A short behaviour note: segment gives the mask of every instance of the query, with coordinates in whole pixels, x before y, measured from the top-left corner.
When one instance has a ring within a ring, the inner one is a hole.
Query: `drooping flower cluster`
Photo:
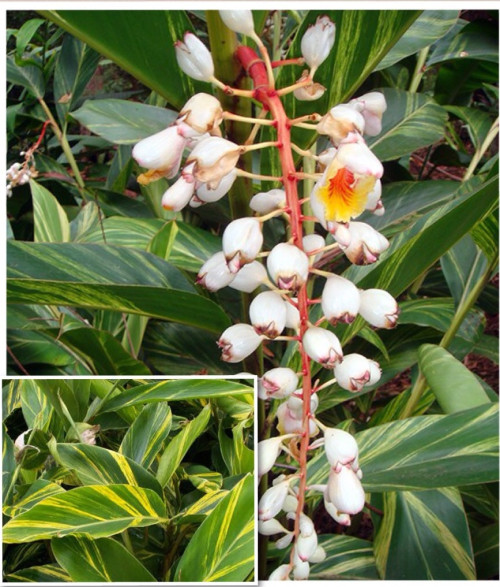
[[[37,175],[34,169],[30,167],[25,163],[15,162],[7,169],[6,176],[7,181],[6,192],[7,197],[11,197],[13,188],[19,185],[23,185],[29,182],[30,178]]]
[[[281,96],[292,92],[297,99],[317,100],[325,90],[312,79],[319,66],[327,59],[335,41],[335,25],[324,15],[303,34],[301,45],[303,57],[289,62],[309,65],[293,86],[276,90],[272,64],[260,38],[255,34],[251,10],[221,11],[224,23],[235,32],[249,36],[258,46],[262,59],[250,48],[242,45],[235,54],[256,85],[253,91],[230,88],[216,79],[210,51],[190,32],[175,45],[179,67],[192,78],[210,82],[232,96],[253,97],[270,116],[246,120],[252,124],[270,124],[276,128],[276,141],[240,146],[222,137],[221,123],[233,115],[224,111],[216,98],[207,94],[196,94],[186,103],[175,122],[166,129],[139,142],[132,151],[137,162],[148,170],[138,178],[143,184],[163,176],[170,179],[181,173],[163,195],[162,204],[167,209],[180,210],[188,204],[194,207],[221,199],[231,188],[238,175],[253,175],[236,167],[241,153],[261,148],[279,148],[282,171],[280,188],[254,194],[248,205],[255,215],[236,219],[229,223],[222,236],[222,250],[207,260],[198,272],[197,283],[213,292],[228,286],[254,295],[249,308],[249,324],[235,324],[223,331],[218,342],[224,362],[241,362],[263,344],[278,341],[296,342],[302,366],[297,372],[286,365],[270,369],[260,377],[259,398],[267,402],[277,400],[276,427],[279,435],[259,442],[259,476],[266,476],[284,455],[298,464],[293,473],[276,477],[259,502],[259,531],[266,536],[282,535],[275,544],[280,549],[292,545],[289,562],[275,569],[269,579],[307,579],[310,564],[324,559],[325,553],[318,542],[313,522],[304,512],[306,491],[322,491],[326,510],[339,524],[350,525],[350,517],[363,509],[365,501],[356,441],[347,431],[325,427],[315,416],[323,387],[336,383],[353,394],[377,383],[382,375],[378,363],[357,353],[344,354],[340,340],[329,326],[352,322],[358,316],[376,328],[394,328],[399,313],[396,301],[387,291],[376,289],[361,290],[345,277],[318,269],[317,265],[325,251],[342,251],[354,265],[373,264],[390,245],[386,238],[366,223],[353,220],[365,211],[384,214],[381,198],[383,167],[362,138],[379,133],[386,104],[383,94],[374,91],[331,108],[325,116],[313,115],[290,121],[283,108]],[[316,156],[292,143],[290,129],[294,125],[313,130],[330,138],[332,147]],[[323,448],[330,471],[325,485],[307,486],[306,467],[309,453]],[[289,224],[291,239],[263,252],[263,223],[278,216]],[[297,183],[308,176],[294,168],[292,150],[316,160],[315,184],[310,194],[298,195]],[[309,199],[315,222],[325,230],[330,245],[321,234],[303,234],[303,202]],[[333,373],[334,378],[321,385],[312,383],[312,362]],[[325,279],[320,299],[310,299],[306,287],[312,278]],[[311,308],[321,307],[321,319],[311,321]]]

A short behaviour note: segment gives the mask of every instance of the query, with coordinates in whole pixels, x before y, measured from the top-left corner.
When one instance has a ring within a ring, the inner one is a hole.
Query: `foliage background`
[[[253,430],[254,392],[252,381],[195,378],[174,380],[130,379],[17,379],[2,382],[3,419],[3,510],[4,574],[6,582],[68,582],[245,581],[254,577],[254,523],[255,501]],[[24,432],[24,448],[16,439]]]
[[[314,110],[322,112],[335,103],[376,88],[384,91],[388,104],[381,134],[371,140],[371,147],[384,164],[384,216],[361,218],[391,239],[391,247],[374,266],[349,268],[342,258],[326,258],[325,268],[344,274],[363,288],[382,287],[400,300],[401,316],[397,330],[375,332],[359,319],[339,334],[346,352],[361,352],[379,361],[384,373],[378,389],[355,396],[334,386],[322,394],[320,417],[329,425],[345,427],[359,436],[363,468],[373,504],[385,512],[384,519],[364,513],[346,537],[325,521],[324,532],[329,558],[314,578],[399,578],[465,579],[494,577],[498,570],[497,442],[496,407],[498,215],[498,159],[496,143],[498,100],[498,11],[365,11],[328,11],[338,25],[334,52],[319,71],[318,80],[329,89],[320,103],[295,105],[290,97],[286,105],[290,117]],[[248,298],[228,288],[211,295],[192,284],[201,263],[220,248],[220,234],[232,217],[246,214],[250,194],[270,187],[239,182],[229,200],[172,215],[161,210],[159,202],[167,181],[140,188],[135,180],[138,170],[129,153],[137,140],[167,126],[193,91],[210,91],[207,85],[187,79],[176,67],[171,44],[187,30],[196,30],[211,46],[220,78],[233,83],[238,73],[229,55],[237,39],[225,31],[213,13],[200,11],[113,12],[56,11],[35,15],[12,14],[7,72],[9,164],[38,139],[43,121],[53,120],[35,157],[38,178],[16,189],[8,204],[8,369],[11,374],[60,374],[235,373],[243,367],[220,363],[215,340],[232,321],[245,321]],[[318,14],[313,11],[255,12],[256,27],[275,52],[298,56],[300,35]],[[293,346],[286,351],[274,343],[265,357],[254,357],[243,366],[249,370],[297,364]],[[265,235],[267,249],[284,236],[281,221],[272,221]],[[254,158],[241,163],[272,174],[278,161]],[[237,126],[226,129],[234,140],[245,138],[248,131]],[[279,85],[298,78],[297,69],[280,73]],[[422,542],[426,545],[418,557],[403,555]],[[273,35],[271,23],[282,25],[283,35]],[[310,464],[320,479],[323,462]],[[306,146],[309,138],[299,133],[294,140]]]

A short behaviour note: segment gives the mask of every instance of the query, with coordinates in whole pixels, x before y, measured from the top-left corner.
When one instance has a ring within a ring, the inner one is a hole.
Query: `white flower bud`
[[[342,349],[339,340],[335,334],[323,328],[313,326],[307,329],[303,337],[303,347],[308,356],[313,360],[321,364],[324,368],[333,369],[338,363],[342,361]]]
[[[380,380],[382,372],[381,371],[379,363],[373,360],[369,359],[370,378],[367,384],[368,385],[375,385]]]
[[[347,526],[351,526],[351,518],[349,514],[340,512],[331,501],[329,501],[327,492],[325,490],[324,499],[324,505],[327,512],[335,521],[341,525]]]
[[[300,533],[305,537],[311,536],[315,531],[314,525],[311,519],[305,514],[301,513],[299,520],[299,525]]]
[[[297,553],[299,558],[303,561],[308,561],[309,559],[315,551],[318,545],[317,533],[313,529],[312,533],[306,536],[302,532],[300,533],[296,542]]]
[[[301,399],[294,396],[290,396],[287,401],[280,404],[277,411],[278,425],[277,427],[281,434],[300,434],[303,430],[302,419],[303,421],[303,403]],[[315,436],[319,430],[313,419],[309,419],[309,432],[310,436]],[[317,407],[317,397],[316,394],[311,397],[311,413],[314,413]]]
[[[289,302],[286,305],[286,310],[287,314],[286,319],[286,327],[299,331],[300,327],[301,320],[299,311],[295,305]],[[297,298],[289,298],[296,302],[297,302]]]
[[[384,95],[379,92],[370,92],[350,101],[350,103],[361,109],[361,113],[365,119],[365,134],[369,136],[374,136],[380,133],[382,127],[381,122],[383,113],[387,110],[387,104]]]
[[[359,512],[363,509],[365,500],[365,494],[360,481],[355,472],[348,466],[339,468],[341,469],[337,472],[331,469],[327,485],[327,491],[329,500],[337,509],[341,513],[345,513],[353,515]]]
[[[347,104],[339,104],[331,109],[320,121],[316,126],[316,130],[319,134],[328,135],[332,143],[337,146],[352,132],[363,134],[365,123],[363,116],[357,109]]]
[[[387,291],[379,289],[369,289],[360,292],[360,308],[359,312],[363,318],[373,326],[377,327],[390,329],[395,327],[399,314],[399,308],[396,301]]]
[[[285,440],[294,436],[292,435],[284,435],[282,436],[274,437],[258,442],[258,471],[259,477],[270,471],[282,450],[281,443]]]
[[[296,291],[306,282],[309,270],[309,264],[307,255],[302,250],[295,246],[287,243],[280,243],[271,250],[267,260],[267,268],[273,282],[281,289]]]
[[[293,393],[298,387],[298,375],[291,369],[286,367],[282,368],[278,367],[270,370],[264,374],[259,383],[259,397],[262,399],[282,399],[287,397]]]
[[[331,162],[335,156],[337,151],[337,147],[332,147],[325,150],[318,154],[318,162],[320,166],[321,170],[324,170]]]
[[[308,562],[311,563],[318,563],[324,561],[326,558],[326,552],[323,547],[318,545],[316,549],[309,558]]]
[[[188,140],[182,136],[176,126],[171,126],[138,142],[134,147],[132,151],[132,156],[137,162],[141,166],[158,172],[158,177],[163,177],[172,178],[177,174],[184,149]]]
[[[337,471],[340,466],[349,465],[355,471],[359,469],[358,460],[358,446],[354,437],[344,430],[331,428],[327,428],[324,432],[324,446],[327,459],[333,469]]]
[[[308,561],[303,561],[299,556],[298,549],[295,547],[293,555],[293,574],[294,580],[307,580],[309,577],[310,569]]]
[[[245,324],[237,324],[229,327],[223,332],[217,344],[222,350],[221,360],[232,363],[239,362],[248,356],[257,349],[262,339],[255,331],[251,325]]]
[[[333,46],[335,39],[335,24],[326,16],[322,16],[317,19],[315,24],[309,27],[301,39],[301,51],[304,58],[309,67],[314,70],[326,60]]]
[[[252,300],[249,309],[250,320],[257,333],[272,339],[281,334],[285,327],[286,319],[286,303],[278,293],[271,291],[267,291],[259,294]]]
[[[258,532],[263,535],[269,536],[280,533],[284,533],[288,534],[289,532],[279,521],[274,518],[267,520],[258,520]]]
[[[295,535],[291,532],[286,534],[280,538],[275,542],[275,547],[278,549],[283,549],[288,547],[292,541],[294,536]]]
[[[201,81],[210,82],[214,75],[214,63],[210,52],[202,42],[192,32],[186,32],[184,36],[184,42],[178,40],[174,45],[175,51],[178,64],[182,71],[192,78]]]
[[[193,137],[212,132],[219,127],[223,119],[223,110],[218,99],[209,94],[203,93],[198,93],[191,97],[182,108],[175,123],[180,129],[181,133],[188,138]]]
[[[365,385],[367,385],[370,380],[370,364],[367,358],[357,353],[353,353],[344,356],[342,363],[336,366],[334,370],[335,377],[339,386],[351,392],[357,392],[362,390]]]
[[[351,237],[351,242],[347,247],[343,248],[343,252],[352,263],[359,265],[370,264],[378,260],[380,254],[388,248],[390,243],[385,237],[369,225],[361,222],[351,222],[349,225],[349,230]]]
[[[223,249],[231,272],[236,273],[244,265],[253,261],[261,249],[263,242],[263,237],[260,223],[256,218],[248,217],[233,220],[226,228],[223,235],[222,242]]]
[[[286,195],[283,189],[276,188],[266,192],[259,192],[252,197],[249,203],[249,207],[256,212],[260,214],[266,214],[283,207],[286,205]]]
[[[250,36],[254,33],[254,25],[252,11],[250,10],[221,10],[219,13],[221,18],[227,27],[234,32]]]
[[[267,272],[264,266],[259,261],[253,261],[250,263],[246,264],[235,274],[233,274],[234,278],[230,284],[231,288],[248,293],[253,292],[258,287],[267,281]]]
[[[197,276],[196,283],[201,285],[210,291],[216,291],[228,285],[234,278],[234,274],[229,271],[224,254],[222,251],[215,254],[206,261],[202,266]]]
[[[31,428],[23,432],[18,436],[17,437],[14,442],[14,449],[16,453],[18,453],[24,449],[26,445],[26,442],[32,430]]]
[[[285,480],[271,487],[265,491],[260,500],[258,506],[259,520],[268,520],[275,517],[281,510],[289,489],[289,481]]]
[[[194,170],[194,175],[197,180],[209,184],[208,189],[214,189],[218,187],[223,177],[229,174],[235,167],[241,152],[241,148],[234,143],[225,139],[219,137],[211,136],[198,142],[186,160],[186,164],[195,163]]]
[[[283,511],[288,512],[296,512],[298,505],[298,501],[297,499],[294,495],[288,494],[283,505]]]
[[[366,210],[370,211],[377,215],[382,215],[385,210],[384,209],[381,199],[382,189],[382,185],[380,179],[377,179],[374,185],[373,189],[368,195],[366,206]]]
[[[170,186],[165,192],[162,197],[162,207],[167,210],[176,211],[182,210],[189,202],[195,190],[195,182],[190,172],[192,171],[192,166],[189,166],[184,169],[182,174],[177,181]]]
[[[309,255],[312,264],[318,262],[323,255],[323,251],[315,252],[325,247],[326,245],[325,239],[320,235],[316,234],[310,234],[303,237],[303,248],[305,252]]]
[[[211,184],[203,183],[199,184],[196,190],[196,197],[204,203],[212,203],[219,200],[228,193],[237,177],[236,171],[234,169],[224,176],[223,176],[217,186],[218,187],[210,187]]]
[[[321,306],[327,320],[333,325],[339,322],[351,323],[355,318],[359,310],[360,300],[359,290],[351,281],[338,275],[333,275],[326,280],[323,290],[321,301]]]
[[[290,572],[291,568],[290,564],[286,563],[288,564],[283,564],[276,568],[269,576],[269,581],[283,581],[287,580]]]

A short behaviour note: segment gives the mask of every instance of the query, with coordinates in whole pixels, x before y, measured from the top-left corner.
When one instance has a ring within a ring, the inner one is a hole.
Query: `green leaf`
[[[203,379],[171,379],[137,386],[124,391],[110,400],[102,407],[101,411],[113,411],[125,407],[139,405],[151,402],[175,401],[199,399],[208,399],[233,395],[253,393],[252,388],[233,380]]]
[[[441,40],[436,46],[426,63],[427,67],[441,62],[455,59],[465,61],[462,67],[466,67],[470,59],[483,60],[498,63],[498,30],[495,23],[482,20],[468,23],[450,40],[448,36]]]
[[[33,201],[33,209],[35,229],[35,233],[34,238],[35,242],[48,242],[57,243],[69,241],[70,232],[68,219],[64,210],[55,197],[44,187],[33,180],[30,180],[30,185]]]
[[[85,533],[95,538],[111,536],[130,527],[143,527],[162,522],[165,517],[165,506],[162,500],[154,491],[128,485],[101,485],[76,488],[59,495],[50,497],[37,504],[28,511],[10,520],[3,528],[3,542],[8,543],[19,543]]]
[[[9,242],[9,303],[55,304],[105,309],[151,316],[197,326],[218,333],[229,325],[229,319],[222,309],[209,299],[195,294],[191,286],[177,268],[149,253],[107,245],[56,244]]]
[[[382,161],[392,160],[411,153],[415,150],[433,143],[441,139],[444,134],[447,117],[446,110],[426,95],[408,92],[394,88],[382,88],[382,92],[387,100],[387,108],[382,120],[382,130],[380,134],[367,140],[367,144],[377,157]]]
[[[47,397],[34,379],[24,379],[19,382],[19,388],[21,400],[21,406],[24,418],[29,428],[38,428],[44,431],[52,418],[54,409],[49,402]]]
[[[383,580],[476,580],[471,542],[467,523],[467,519],[459,493],[456,487],[422,492],[388,492],[383,495],[383,508],[384,515],[374,541],[374,549],[377,567]]]
[[[146,469],[150,467],[161,448],[170,431],[172,422],[172,415],[171,410],[166,402],[153,403],[155,404],[146,405],[126,433],[122,441],[119,452],[139,464]]]
[[[146,375],[151,373],[148,367],[125,350],[111,333],[93,328],[84,327],[82,328],[75,328],[62,333],[57,329],[49,330],[59,346],[63,348],[71,355],[78,358],[87,365],[91,373],[105,375],[123,374],[136,375]]]
[[[325,549],[326,558],[322,561],[311,566],[310,580],[369,580],[380,579],[375,564],[372,543],[355,537],[344,535],[319,535],[319,544]]]
[[[494,481],[498,479],[498,406],[487,405],[448,415],[425,415],[372,427],[356,435],[360,454],[359,459],[363,474],[363,486],[368,492],[434,488]],[[329,465],[324,455],[318,455],[309,464],[308,484],[324,483],[328,476]]]
[[[65,35],[58,57],[54,72],[54,99],[56,103],[56,107],[61,125],[65,128],[67,115],[79,101],[84,90],[94,73],[100,58],[99,54],[71,35]]]
[[[111,538],[104,538],[92,539],[85,536],[68,536],[61,538],[52,538],[51,547],[57,561],[69,574],[73,582],[155,582],[155,578],[149,572],[123,545]]]
[[[98,14],[93,10],[60,10],[39,12],[114,62],[148,87],[162,95],[178,109],[196,92],[206,91],[207,85],[193,80],[181,72],[176,63],[174,42],[182,38],[185,32],[193,30],[186,13],[181,10],[99,10]]]
[[[478,528],[472,535],[473,546],[478,580],[484,580],[491,579],[498,575],[499,567],[499,560],[498,556],[499,548],[499,526],[497,521],[496,523]]]
[[[457,306],[471,291],[484,274],[488,265],[486,257],[476,245],[470,235],[466,235],[451,248],[443,256],[440,261],[442,270],[450,290]]]
[[[401,313],[398,319],[398,324],[416,324],[420,326],[431,327],[441,332],[446,332],[450,326],[455,315],[455,305],[452,298],[424,298],[404,301],[399,304]],[[482,312],[475,309],[468,312],[459,328],[457,335],[467,341],[474,342],[478,341],[482,328],[484,317]]]
[[[88,100],[77,110],[70,115],[94,133],[115,144],[133,144],[146,137],[164,129],[172,123],[177,117],[178,113],[168,109],[117,99],[98,99],[94,100]]]
[[[446,110],[466,122],[468,130],[474,146],[476,150],[480,148],[490,129],[493,122],[492,116],[488,113],[476,108],[456,106],[445,106]]]
[[[490,403],[490,400],[483,389],[474,376],[465,366],[441,346],[426,344],[419,347],[419,366],[439,404],[445,413],[453,413]]]
[[[92,230],[99,225],[99,217],[100,213],[99,208],[93,201],[88,201],[80,210],[75,218],[70,223],[70,240],[76,242],[82,241],[86,233]]]
[[[161,456],[158,467],[157,478],[162,487],[165,487],[187,452],[193,443],[205,430],[211,417],[211,408],[209,404],[202,409],[200,413],[183,428],[181,432],[172,439]]]
[[[456,22],[459,12],[455,10],[425,10],[421,14],[405,33],[402,37],[376,67],[373,71],[379,71],[392,65],[430,45],[445,35]]]
[[[181,525],[191,523],[200,523],[209,515],[221,500],[228,494],[228,490],[220,489],[222,490],[212,492],[205,494],[195,502],[183,510],[176,516],[172,520],[173,523]]]
[[[123,484],[150,489],[162,496],[161,488],[153,475],[131,459],[117,452],[100,447],[84,444],[54,443],[54,454],[59,462],[64,466],[73,471],[84,485],[106,485]]]
[[[473,228],[471,232],[472,237],[481,250],[486,256],[490,262],[498,262],[499,248],[498,240],[499,230],[499,225],[498,210],[496,209]]]
[[[11,582],[44,583],[66,583],[71,581],[71,577],[59,565],[53,564],[48,564],[46,565],[36,566],[19,569],[12,573],[6,574],[5,579]]]
[[[41,25],[45,22],[44,19],[31,18],[23,23],[17,32],[16,37],[16,55],[20,58],[22,58],[24,53]]]
[[[496,179],[491,179],[464,199],[452,203],[431,213],[420,220],[409,231],[394,240],[389,250],[374,268],[350,269],[345,275],[350,279],[354,279],[361,288],[377,287],[388,290],[392,295],[397,296],[407,288],[424,271],[431,266],[456,242],[461,238],[486,215],[495,206],[498,195],[498,187]],[[405,242],[400,244],[397,240]]]
[[[7,58],[7,66],[6,71],[7,81],[14,84],[19,85],[27,89],[37,98],[43,98],[45,91],[45,83],[42,70],[38,67],[30,64],[22,65],[16,63],[13,57],[9,56]]]
[[[53,495],[61,494],[65,491],[59,484],[42,479],[37,479],[35,482],[28,486],[27,492],[23,494],[21,498],[11,505],[3,505],[3,513],[7,516],[14,517],[28,510],[41,501]]]
[[[227,436],[222,425],[219,428],[218,436],[221,453],[225,463],[229,471],[230,475],[237,475],[243,473],[252,472],[254,469],[254,452],[248,448],[245,444],[243,436],[243,427],[245,423],[243,422],[232,428],[232,437],[230,438]]]
[[[244,581],[254,566],[254,480],[252,475],[247,475],[228,493],[210,514],[194,534],[182,556],[175,573],[175,581],[182,582],[213,582],[224,581],[233,582]]]
[[[7,433],[7,430],[3,424],[2,443],[2,503],[11,503],[11,495],[17,474],[16,470],[17,464],[14,452],[14,443]]]

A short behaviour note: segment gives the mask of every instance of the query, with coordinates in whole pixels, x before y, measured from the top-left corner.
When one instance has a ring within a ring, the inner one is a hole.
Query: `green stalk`
[[[81,175],[79,169],[68,142],[65,133],[62,132],[58,124],[46,103],[42,98],[39,98],[39,102],[51,124],[55,134],[59,142],[69,164],[73,172],[75,180],[80,192],[83,195],[85,184]]]
[[[499,119],[498,117],[493,123],[483,143],[479,149],[475,153],[463,178],[462,181],[468,180],[473,174],[476,168],[484,154],[487,150],[497,135],[499,131]]]
[[[427,46],[419,52],[416,66],[413,75],[412,79],[409,86],[409,92],[416,93],[416,92],[425,72],[424,67],[425,63],[430,47],[431,46]]]
[[[448,348],[456,334],[460,326],[468,313],[474,305],[481,292],[488,282],[492,271],[497,267],[498,259],[495,258],[489,265],[482,277],[476,284],[466,297],[461,300],[456,311],[449,327],[443,336],[439,344],[443,348]],[[410,395],[409,400],[401,414],[400,419],[410,417],[427,387],[427,381],[420,370],[417,379]]]
[[[236,34],[227,28],[220,17],[218,11],[206,11],[210,47],[214,63],[216,77],[224,83],[237,88],[241,69],[234,58],[234,53],[238,45]],[[249,196],[252,192],[252,183],[250,178],[237,178],[229,194],[229,199],[232,219],[250,215],[250,211],[248,206]],[[221,90],[217,90],[217,96],[225,110],[229,110],[235,114],[246,117],[252,116],[251,105],[250,101],[224,94]],[[225,126],[227,138],[237,144],[243,144],[251,130],[251,126],[245,123],[227,120]],[[252,154],[248,153],[239,158],[239,167],[247,171],[252,171]]]

